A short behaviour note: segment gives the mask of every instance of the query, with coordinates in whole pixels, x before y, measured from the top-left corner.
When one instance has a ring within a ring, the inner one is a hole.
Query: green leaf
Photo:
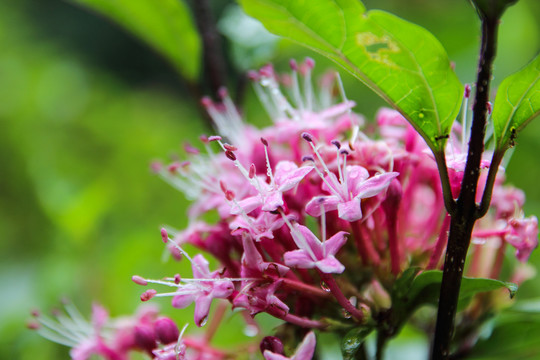
[[[434,152],[442,151],[454,120],[459,110],[463,94],[463,88],[457,77],[451,68],[446,52],[436,38],[425,29],[385,12],[375,10],[367,12],[364,6],[357,0],[321,0],[317,1],[261,0],[239,0],[247,13],[261,21],[269,31],[298,42],[324,55],[343,67],[386,100],[406,118],[424,138]]]
[[[364,326],[350,330],[344,337],[342,341],[342,346],[341,346],[343,358],[345,360],[351,360],[355,359],[355,356],[358,351],[368,335],[373,331],[373,327],[369,326]]]
[[[536,315],[526,314],[515,315],[503,313],[497,317],[489,337],[481,338],[467,355],[467,359],[476,360],[504,360],[508,359],[517,360],[536,359],[540,358],[540,348],[537,341],[540,337],[540,317]]]
[[[494,133],[498,149],[503,151],[512,146],[517,133],[522,129],[534,118],[540,113],[540,56],[537,56],[534,60],[518,72],[510,76],[503,81],[498,89],[494,104],[494,108],[492,116],[494,124]]]
[[[414,280],[411,286],[409,297],[410,301],[416,305],[427,304],[437,304],[443,272],[438,270],[428,270],[418,275]],[[475,278],[463,277],[460,289],[459,302],[468,301],[474,295],[478,293],[487,292],[503,288],[508,289],[510,297],[514,296],[517,290],[517,285],[511,283],[493,279],[481,278]]]
[[[418,273],[419,269],[414,267],[405,270],[400,278],[396,281],[392,290],[392,322],[398,329],[403,324],[416,309],[423,305],[432,305],[436,306],[438,301],[442,279],[442,271],[436,270],[431,270],[425,271],[414,277]],[[515,284],[492,279],[463,277],[460,289],[459,300],[458,306],[462,308],[467,305],[475,294],[480,293],[487,292],[503,288],[508,289],[512,298],[515,294],[518,288]]]
[[[194,80],[199,76],[201,57],[201,48],[199,35],[195,28],[188,9],[182,1],[174,0],[71,0],[96,11],[110,18],[144,41],[167,59],[184,78]]]

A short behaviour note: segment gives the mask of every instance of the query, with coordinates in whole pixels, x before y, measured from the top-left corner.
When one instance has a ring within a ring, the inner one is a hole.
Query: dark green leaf
[[[356,352],[358,351],[368,335],[373,331],[373,327],[364,326],[350,330],[345,336],[342,341],[342,354],[344,360],[350,360],[355,359]]]
[[[192,21],[187,6],[181,1],[175,0],[71,0],[96,11],[112,19],[141,39],[170,61],[181,75],[190,80],[197,79],[200,70],[201,50],[200,39]]]
[[[358,0],[323,0],[315,1],[263,0],[240,0],[246,12],[258,19],[272,32],[298,42],[326,56],[342,66],[401,112],[424,138],[430,147],[437,152],[442,151],[453,122],[459,110],[463,93],[463,87],[452,70],[445,50],[434,36],[424,29],[385,12],[373,10],[366,13],[363,5]]]
[[[535,59],[521,70],[505,79],[501,84],[496,95],[492,117],[494,122],[494,133],[498,150],[503,150],[512,145],[516,135],[525,126],[540,113],[540,56],[537,56]]]

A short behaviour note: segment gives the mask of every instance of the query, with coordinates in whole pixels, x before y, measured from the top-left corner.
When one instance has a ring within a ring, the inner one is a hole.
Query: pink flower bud
[[[157,348],[156,336],[155,335],[154,330],[150,325],[143,324],[135,326],[134,331],[135,344],[140,348],[145,351],[151,354],[153,349]]]
[[[273,353],[277,354],[284,355],[284,347],[280,339],[276,337],[272,336],[267,336],[262,339],[260,346],[261,353],[264,353],[265,350],[268,350]]]
[[[177,342],[179,335],[179,330],[175,323],[169,318],[164,317],[159,319],[154,323],[154,328],[156,336],[159,342],[165,345],[175,342]]]

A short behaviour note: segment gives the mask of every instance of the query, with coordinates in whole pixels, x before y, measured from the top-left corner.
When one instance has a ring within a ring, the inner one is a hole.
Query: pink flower
[[[346,268],[334,256],[346,242],[346,237],[347,233],[342,230],[327,240],[321,242],[307,227],[295,223],[292,227],[291,234],[299,250],[288,251],[284,255],[284,263],[288,266],[307,269],[312,268],[316,268],[325,273],[342,273]]]
[[[239,214],[243,209],[247,214],[261,206],[261,210],[270,212],[275,211],[284,205],[283,198],[283,193],[294,188],[309,172],[313,170],[313,166],[305,166],[299,167],[294,163],[290,161],[280,161],[276,167],[275,173],[272,175],[270,171],[268,173],[270,180],[270,184],[260,180],[254,179],[255,186],[259,193],[254,196],[248,197],[238,202],[237,206],[233,207],[232,214]]]
[[[370,178],[369,173],[364,167],[356,165],[343,167],[344,168],[339,180],[333,173],[329,173],[325,176],[322,188],[333,195],[326,196],[315,196],[306,206],[306,212],[312,216],[320,216],[322,212],[338,210],[338,216],[342,219],[351,222],[358,220],[362,218],[361,199],[372,197],[380,193],[387,188],[393,179],[400,174],[396,172],[390,172],[377,175]]]
[[[219,271],[215,271],[210,274],[208,261],[200,254],[192,258],[192,268],[194,279],[188,283],[179,285],[177,290],[173,295],[172,305],[177,308],[185,308],[193,302],[195,302],[195,306],[194,319],[197,326],[201,327],[206,323],[211,303],[214,298],[226,298],[230,296],[234,290],[234,286],[232,282],[226,279],[220,280],[220,276]]]
[[[314,353],[316,345],[316,339],[315,335],[311,330],[304,338],[302,342],[297,348],[295,352],[291,357],[287,357],[270,351],[271,350],[265,350],[263,354],[265,359],[266,360],[309,360],[313,358]]]
[[[538,246],[538,220],[534,215],[533,217],[522,219],[509,219],[509,225],[510,229],[509,233],[504,236],[505,241],[506,241],[514,247],[516,248],[516,256],[519,261],[526,262],[530,256],[532,251]]]

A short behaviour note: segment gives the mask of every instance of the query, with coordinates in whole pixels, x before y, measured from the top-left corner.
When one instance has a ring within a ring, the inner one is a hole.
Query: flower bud
[[[280,339],[276,337],[272,336],[267,336],[262,339],[260,346],[261,353],[264,353],[266,349],[273,353],[277,354],[284,355],[284,348],[282,343]]]
[[[156,336],[159,342],[165,345],[176,342],[179,336],[179,330],[175,323],[169,318],[164,317],[159,319],[154,323],[154,328]]]

